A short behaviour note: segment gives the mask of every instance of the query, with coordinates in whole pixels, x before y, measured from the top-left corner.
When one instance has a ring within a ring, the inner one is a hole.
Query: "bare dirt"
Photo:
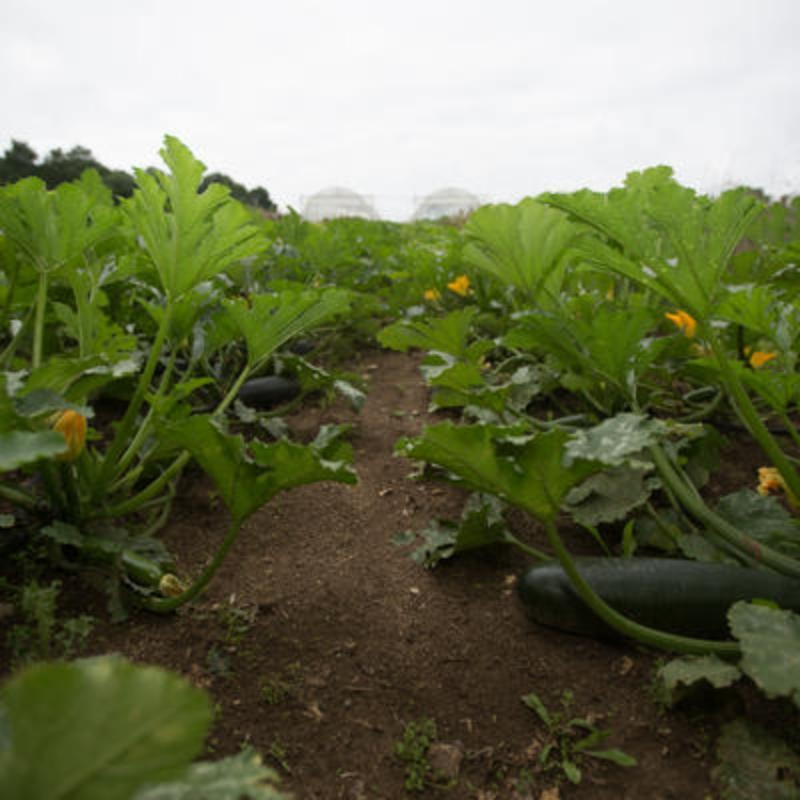
[[[92,652],[120,652],[135,660],[173,668],[212,693],[219,710],[207,747],[213,757],[229,754],[248,743],[282,774],[284,787],[300,800],[391,800],[408,797],[610,800],[699,800],[713,796],[714,741],[719,724],[744,703],[666,710],[656,701],[651,684],[658,654],[538,627],[525,617],[513,584],[528,562],[518,551],[502,550],[461,557],[427,572],[391,541],[398,532],[424,526],[432,517],[458,517],[465,496],[455,488],[417,482],[408,477],[414,465],[392,453],[397,437],[416,434],[429,421],[427,393],[414,355],[366,351],[354,367],[370,381],[366,404],[359,414],[342,404],[307,408],[287,419],[299,437],[312,435],[323,422],[351,422],[358,485],[323,483],[301,487],[281,495],[249,519],[241,537],[206,594],[189,609],[166,618],[139,612],[122,625],[99,624],[89,645]],[[581,784],[571,785],[558,770],[542,771],[537,761],[548,732],[520,697],[534,691],[554,710],[564,689],[573,692],[572,713],[612,732],[607,744],[622,749],[639,762],[631,769],[585,758]],[[185,575],[195,574],[217,547],[227,525],[227,514],[204,478],[188,480],[164,537]],[[451,776],[416,793],[405,788],[405,764],[393,753],[408,724],[433,719],[441,746],[429,753]],[[545,544],[533,522],[513,520],[533,544]]]

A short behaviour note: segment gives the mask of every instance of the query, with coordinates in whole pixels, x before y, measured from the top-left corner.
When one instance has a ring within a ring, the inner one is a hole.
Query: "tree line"
[[[131,196],[136,185],[134,177],[128,172],[109,168],[99,162],[88,148],[77,146],[65,151],[60,148],[53,149],[42,159],[27,143],[13,139],[0,160],[0,184],[13,183],[24,178],[34,176],[43,180],[50,189],[62,183],[76,180],[87,169],[95,169],[116,198]],[[214,172],[205,176],[201,185],[201,191],[211,183],[220,183],[228,187],[232,196],[237,200],[265,211],[273,212],[278,209],[266,189],[260,186],[249,189],[225,174]]]

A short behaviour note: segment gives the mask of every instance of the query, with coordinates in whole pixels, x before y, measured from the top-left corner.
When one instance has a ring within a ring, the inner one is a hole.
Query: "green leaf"
[[[590,526],[625,519],[631,511],[645,503],[655,489],[661,485],[657,478],[647,478],[650,469],[642,467],[632,467],[624,464],[589,477],[582,483],[570,490],[566,498],[566,511],[580,524]]]
[[[688,312],[698,320],[707,319],[726,295],[724,272],[736,246],[762,208],[746,190],[727,191],[713,201],[674,181],[671,167],[660,166],[639,172],[629,172],[624,186],[604,194],[584,190],[570,195],[548,194],[542,196],[543,201],[571,214],[577,219],[594,227],[601,237],[582,237],[575,246],[576,254],[593,266],[614,271],[661,295],[669,304]]]
[[[800,759],[785,742],[750,722],[743,720],[736,720],[725,725],[717,743],[717,754],[720,764],[712,771],[713,779],[719,788],[721,800],[751,800],[758,798],[773,800],[795,800],[800,794]]]
[[[142,790],[136,793],[133,800],[234,800],[288,800],[288,796],[274,788],[280,780],[275,771],[262,765],[260,756],[247,748],[241,753],[213,762],[200,762],[192,765],[182,779]]]
[[[494,276],[505,284],[510,285],[524,293],[527,301],[546,307],[552,307],[561,291],[567,264],[565,257],[568,245],[576,235],[577,228],[564,213],[546,206],[532,198],[527,198],[515,205],[502,204],[484,206],[472,214],[464,229],[467,242],[463,251],[464,262]]]
[[[771,608],[764,605],[740,601],[733,605],[727,614],[733,635],[740,641],[742,654],[741,668],[766,694],[789,697],[800,707],[800,616],[790,611]]]
[[[339,438],[348,427],[331,425],[322,427],[317,437],[310,445],[302,445],[283,440],[270,444],[255,442],[248,448],[242,436],[234,436],[224,432],[219,422],[209,415],[196,415],[169,426],[164,435],[173,443],[189,451],[214,482],[232,516],[241,522],[281,491],[303,484],[324,480],[355,483],[356,477],[349,465],[352,459],[351,448]]]
[[[521,698],[524,705],[535,712],[541,721],[549,728],[553,727],[554,721],[543,702],[535,692],[531,692]]]
[[[628,754],[616,748],[599,750],[583,750],[586,755],[603,760],[611,762],[622,767],[632,767],[637,765],[637,760]]]
[[[322,290],[284,290],[276,294],[260,294],[245,300],[229,300],[225,302],[226,312],[246,341],[248,353],[248,363],[253,371],[268,358],[277,348],[294,338],[349,310],[352,295],[348,290],[326,289]]]
[[[502,516],[501,504],[494,496],[475,493],[470,496],[464,507],[459,524],[444,520],[433,520],[424,528],[418,532],[408,531],[395,539],[395,543],[401,546],[411,544],[419,537],[423,541],[411,554],[411,559],[427,568],[433,568],[442,560],[450,558],[458,553],[509,541],[507,526]]]
[[[115,657],[101,657],[69,663],[44,663],[31,667],[7,682],[0,691],[0,705],[10,734],[10,747],[0,751],[0,784],[7,796],[22,800],[127,800],[142,783],[168,780],[178,776],[200,751],[213,713],[207,696],[176,675],[155,667],[140,667]]]
[[[440,318],[416,320],[402,319],[386,327],[377,334],[378,341],[384,347],[403,352],[413,348],[444,353],[457,358],[461,357],[467,352],[471,322],[478,310],[475,306],[469,306],[450,313]]]
[[[230,197],[228,188],[213,182],[201,193],[199,189],[205,168],[186,146],[173,136],[166,136],[160,154],[170,171],[166,174],[160,170],[136,170],[137,188],[132,197],[124,201],[122,208],[140,243],[154,264],[164,291],[170,300],[178,300],[188,291],[247,257],[257,254],[268,246],[268,242],[253,223],[249,211]]]
[[[0,189],[0,229],[25,255],[39,273],[51,273],[69,265],[74,265],[86,251],[110,235],[116,223],[117,213],[108,196],[100,198],[91,185],[91,181],[79,181],[61,184],[50,192],[39,178],[27,178]]]
[[[666,424],[660,420],[648,418],[642,415],[627,412],[618,414],[589,429],[577,431],[566,445],[568,458],[594,460],[610,466],[620,466],[626,463],[646,469],[650,468],[650,462],[641,458],[639,454],[648,447],[657,443],[666,436],[668,430]]]
[[[743,489],[720,498],[715,511],[722,517],[755,539],[778,549],[797,552],[800,548],[800,523],[780,502],[776,497],[759,495],[755,490]]]
[[[17,414],[26,419],[31,419],[58,411],[70,409],[79,413],[88,418],[92,418],[94,413],[91,407],[70,403],[57,393],[48,389],[36,389],[28,393],[16,397],[14,404]]]
[[[554,519],[567,492],[584,478],[600,469],[599,465],[576,459],[569,467],[564,462],[565,444],[570,434],[558,429],[532,436],[518,436],[515,429],[486,425],[454,426],[450,422],[427,427],[420,438],[399,440],[395,450],[406,457],[430,462],[452,473],[454,482],[482,492],[493,494],[527,511],[540,520]]]
[[[657,676],[666,694],[667,701],[671,704],[676,700],[681,686],[690,687],[702,681],[710,684],[717,689],[729,687],[741,677],[741,672],[736,666],[713,655],[687,656],[671,660],[658,669]]]
[[[67,452],[68,446],[63,436],[55,431],[40,431],[36,432],[20,431],[12,431],[0,434],[0,471],[9,471],[34,462],[42,458],[51,458]]]

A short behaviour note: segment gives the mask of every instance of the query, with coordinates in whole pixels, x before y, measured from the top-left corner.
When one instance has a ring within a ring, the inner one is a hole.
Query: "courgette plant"
[[[789,418],[797,400],[797,378],[785,368],[794,364],[798,337],[796,297],[790,286],[733,286],[728,283],[728,266],[736,248],[762,208],[746,191],[732,191],[713,201],[675,183],[668,167],[629,174],[625,188],[605,194],[584,191],[569,195],[545,195],[520,205],[517,213],[480,210],[468,228],[473,266],[505,283],[519,297],[508,333],[487,347],[480,344],[481,357],[499,344],[530,372],[539,364],[560,369],[558,382],[588,403],[587,413],[551,420],[536,419],[523,404],[486,404],[487,389],[502,390],[469,354],[472,343],[468,324],[461,325],[457,339],[440,335],[456,328],[454,314],[439,320],[401,320],[382,333],[383,344],[400,349],[418,345],[430,349],[425,361],[442,367],[427,374],[436,404],[444,376],[467,375],[465,363],[472,361],[471,383],[463,382],[453,403],[484,425],[433,427],[417,439],[400,441],[399,453],[444,469],[444,478],[525,509],[543,523],[554,552],[585,603],[610,626],[639,641],[679,652],[737,654],[737,644],[678,638],[632,624],[605,605],[582,578],[555,527],[556,514],[567,510],[582,524],[623,519],[658,489],[693,533],[686,537],[661,513],[654,514],[660,525],[697,557],[733,560],[800,577],[798,524],[771,499],[745,493],[710,508],[697,489],[697,477],[687,470],[686,454],[709,429],[687,423],[715,418],[727,401],[781,474],[790,498],[797,497],[793,463],[763,419],[765,409],[785,425],[794,444],[799,440]],[[669,406],[680,407],[679,398],[669,398],[667,374],[677,383],[676,370],[686,387],[699,384],[704,399],[680,421],[669,420]],[[563,252],[553,248],[544,216],[529,214],[537,201],[569,215],[557,223],[573,230],[563,236]],[[520,544],[500,525],[486,526],[486,540]],[[630,500],[586,510],[585,498],[614,497],[627,492]],[[781,349],[777,359],[768,353],[746,365],[749,352],[770,344]],[[520,279],[520,264],[543,272],[537,281]],[[671,336],[663,334],[664,315],[684,328]],[[526,480],[547,491],[538,500],[534,486],[521,490]],[[762,525],[753,525],[753,511],[758,500]],[[766,360],[785,369],[758,370]],[[540,253],[536,259],[520,259],[522,251]],[[518,226],[526,215],[532,220],[523,233]],[[475,526],[469,528],[469,546],[475,546]],[[593,273],[602,277],[597,286],[585,277]],[[511,392],[496,398],[509,401]]]
[[[226,187],[213,183],[200,193],[204,167],[178,139],[167,135],[161,153],[168,170],[136,170],[137,190],[117,208],[92,174],[50,192],[33,179],[0,189],[0,226],[5,240],[6,308],[12,334],[2,354],[4,371],[0,378],[0,497],[22,510],[58,553],[107,563],[148,594],[156,592],[172,560],[153,534],[165,524],[182,470],[194,454],[213,476],[215,467],[202,454],[219,448],[219,462],[233,475],[243,475],[251,461],[242,444],[225,433],[225,413],[248,378],[267,368],[277,350],[295,337],[340,317],[349,307],[351,295],[346,290],[294,288],[235,298],[226,296],[227,272],[265,252],[268,242],[249,211],[230,197]],[[254,480],[248,483],[259,505],[282,488],[317,479],[352,480],[352,474],[329,451],[343,452],[330,432],[316,445],[254,445],[258,471],[275,473],[267,489]],[[210,347],[201,325],[211,314],[222,333],[214,338],[216,348],[238,339],[248,354],[237,374],[214,379],[201,371],[202,359]],[[125,394],[124,412],[96,431],[91,424],[107,390]],[[134,294],[127,307],[140,309],[124,327],[115,317],[121,282]],[[255,508],[239,499],[229,504],[235,532]],[[213,570],[185,593],[170,582],[161,587],[190,600],[209,580]],[[200,402],[194,398],[212,384],[224,391]],[[236,536],[231,532],[214,563],[215,570]],[[34,312],[27,311],[31,277],[35,280]],[[196,409],[210,398],[211,411],[199,416]],[[189,438],[179,432],[193,425]]]

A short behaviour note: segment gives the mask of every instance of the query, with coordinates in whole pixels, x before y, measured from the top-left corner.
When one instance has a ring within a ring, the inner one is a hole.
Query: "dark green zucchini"
[[[238,399],[247,406],[260,409],[272,407],[292,400],[300,393],[301,387],[299,382],[293,377],[273,375],[251,379],[244,383],[238,394]]]
[[[726,614],[731,605],[740,600],[770,600],[782,608],[800,611],[800,581],[767,570],[666,558],[605,558],[579,557],[574,560],[581,575],[604,601],[618,612],[643,625],[686,636],[723,640],[730,638]],[[518,580],[518,593],[530,618],[538,623],[573,633],[604,638],[617,636],[615,632],[583,603],[559,563],[550,562],[532,567]]]

